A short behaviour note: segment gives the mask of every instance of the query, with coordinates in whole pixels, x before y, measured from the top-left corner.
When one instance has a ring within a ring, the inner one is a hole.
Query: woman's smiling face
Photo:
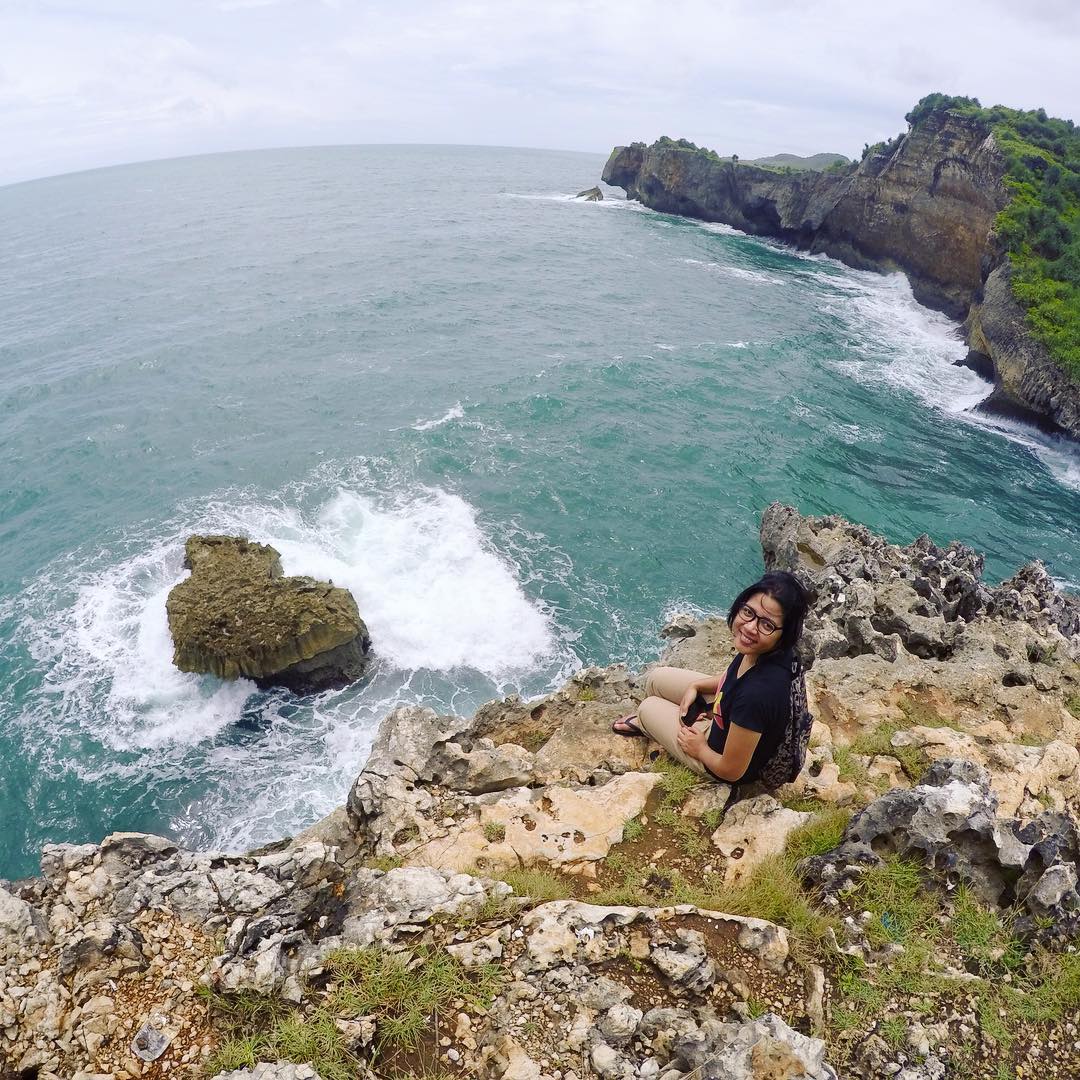
[[[784,613],[779,603],[772,597],[764,593],[756,593],[748,599],[743,607],[736,614],[732,627],[735,650],[751,659],[772,651],[776,647],[781,637],[784,619]]]

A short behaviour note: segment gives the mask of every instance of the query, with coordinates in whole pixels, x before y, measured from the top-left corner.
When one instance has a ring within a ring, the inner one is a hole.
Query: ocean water
[[[582,664],[649,660],[665,615],[675,609],[718,611],[760,569],[759,512],[775,498],[811,513],[841,512],[902,543],[925,531],[941,543],[957,537],[985,552],[992,581],[1038,556],[1063,583],[1080,582],[1080,459],[1072,448],[971,411],[990,387],[954,362],[965,350],[949,321],[916,305],[903,278],[862,273],[718,227],[652,213],[619,197],[588,205],[569,197],[598,180],[601,156],[524,150],[432,147],[356,147],[227,154],[115,168],[0,188],[0,436],[4,467],[0,506],[0,877],[34,873],[42,843],[93,841],[118,828],[161,832],[197,846],[239,850],[295,832],[341,804],[385,712],[403,702],[466,713],[498,693],[540,694]],[[238,532],[279,548],[286,572],[316,574],[352,588],[371,630],[378,661],[363,684],[307,699],[173,670],[164,599],[182,575],[182,542],[194,531]]]

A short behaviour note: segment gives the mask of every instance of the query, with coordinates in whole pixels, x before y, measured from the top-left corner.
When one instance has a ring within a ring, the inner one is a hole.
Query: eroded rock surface
[[[801,867],[807,878],[827,894],[837,895],[854,886],[866,868],[887,855],[899,855],[916,861],[953,884],[961,881],[971,886],[983,901],[998,908],[1015,905],[1027,913],[1016,919],[1016,930],[1045,943],[1063,945],[1075,940],[1080,929],[1080,892],[1077,888],[1080,846],[1075,820],[1049,810],[1027,824],[1000,816],[986,770],[964,759],[944,759],[931,766],[921,784],[910,790],[892,790],[873,802],[851,820],[841,844],[830,853],[809,859]]]

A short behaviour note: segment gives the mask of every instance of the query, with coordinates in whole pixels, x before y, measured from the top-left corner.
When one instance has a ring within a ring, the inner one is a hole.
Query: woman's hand
[[[693,704],[699,692],[696,685],[691,685],[685,692],[679,704],[679,715],[680,719],[686,716],[689,710]]]
[[[679,749],[689,757],[701,761],[702,754],[707,748],[707,727],[700,731],[694,726],[689,726],[682,725],[677,734],[677,742]]]

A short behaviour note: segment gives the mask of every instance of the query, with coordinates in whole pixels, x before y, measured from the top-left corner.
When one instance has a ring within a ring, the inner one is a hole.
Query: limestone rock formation
[[[996,215],[1007,204],[1003,158],[992,134],[977,118],[945,109],[933,111],[913,125],[910,131],[857,163],[837,171],[782,172],[729,160],[670,141],[615,147],[604,168],[602,179],[655,210],[728,224],[754,235],[773,236],[808,251],[825,253],[858,268],[905,272],[917,300],[966,323],[973,354],[988,359],[971,365],[994,378],[998,390],[983,408],[1015,414],[1019,408],[1039,417],[1042,423],[1080,439],[1080,384],[1071,381],[1027,331],[1024,314],[1009,289],[1009,264],[992,234]]]
[[[185,546],[185,566],[193,573],[171,591],[167,602],[168,623],[174,642],[174,662],[181,671],[213,674],[226,679],[241,677],[253,679],[261,686],[280,685],[304,694],[347,684],[361,675],[371,641],[354,599],[348,591],[309,577],[284,577],[279,554],[274,548],[235,536],[191,536]]]
[[[428,1025],[426,1069],[479,1078],[681,1080],[693,1077],[835,1080],[836,1073],[929,1080],[964,1070],[960,1044],[979,1043],[982,1062],[996,1063],[997,1047],[951,992],[912,1011],[900,997],[887,1014],[908,1020],[903,1035],[847,994],[833,960],[847,955],[870,981],[900,954],[868,935],[859,884],[892,853],[918,863],[946,921],[951,886],[962,880],[986,903],[1006,907],[1007,924],[1043,966],[1069,956],[1080,934],[1080,734],[1077,606],[1034,563],[994,590],[981,583],[982,558],[961,544],[939,548],[924,537],[903,548],[839,518],[804,518],[791,508],[772,506],[762,521],[766,562],[799,572],[815,593],[810,638],[825,650],[807,676],[816,722],[804,775],[773,795],[746,794],[728,807],[726,784],[703,784],[667,803],[669,773],[652,768],[645,740],[615,738],[609,724],[639,704],[645,677],[621,665],[585,669],[545,698],[491,701],[469,719],[406,706],[387,715],[345,806],[296,837],[244,854],[190,851],[163,837],[115,832],[99,844],[48,846],[39,878],[0,883],[0,1073],[64,1080],[161,1076],[199,1080],[225,1035],[198,985],[322,1027],[320,1039],[341,1039],[361,1080],[385,1074],[374,1049],[390,1024],[379,1009],[357,1016],[336,992],[335,957],[378,954],[405,958],[417,971],[431,955],[494,987],[482,1005],[461,1000]],[[683,620],[659,661],[719,672],[730,659],[732,638],[723,618]],[[807,957],[805,915],[765,920],[776,879],[801,874],[817,888],[805,900],[832,914],[820,956]],[[1024,1035],[1023,1053],[1051,1080],[1074,1075],[1073,1017]],[[262,1041],[263,1062],[226,1080],[316,1080],[318,1069],[274,1059],[277,1043]],[[965,996],[987,986],[994,956],[962,969],[955,955],[933,977],[956,982]],[[136,1053],[139,1034],[155,1034],[154,1063]],[[265,576],[277,566],[272,551],[253,552]],[[724,909],[747,881],[753,903]],[[790,841],[819,854],[794,862]],[[962,1074],[990,1080],[994,1067]]]
[[[1065,816],[1048,811],[1026,825],[999,815],[986,770],[963,759],[944,759],[931,766],[920,785],[908,791],[892,790],[873,802],[852,820],[841,844],[830,853],[814,857],[801,864],[802,871],[815,886],[834,895],[851,888],[868,866],[880,861],[882,853],[914,859],[951,881],[968,883],[985,902],[996,907],[1016,905],[1026,912],[1014,924],[1017,931],[1046,943],[1069,944],[1080,930],[1080,841],[1075,823]]]
[[[604,197],[602,190],[597,186],[592,187],[581,191],[574,197],[588,201],[602,201]]]

